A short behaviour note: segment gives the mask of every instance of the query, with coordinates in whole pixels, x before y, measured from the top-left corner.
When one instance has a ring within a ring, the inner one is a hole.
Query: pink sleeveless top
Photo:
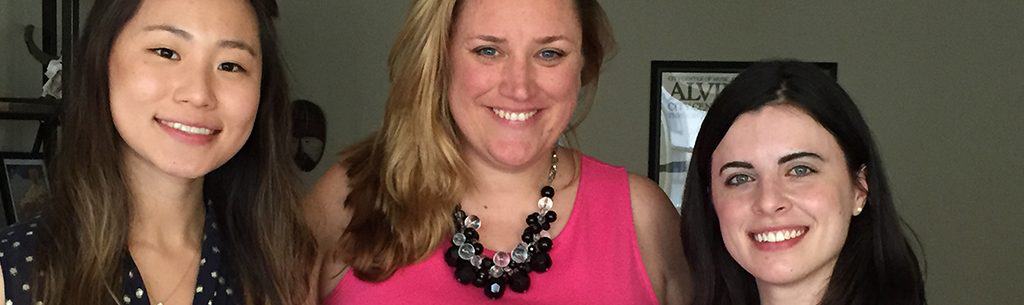
[[[622,168],[611,166],[584,155],[581,162],[581,174],[575,204],[564,228],[554,240],[551,253],[552,267],[545,273],[530,272],[531,284],[523,294],[507,290],[499,300],[489,300],[483,293],[482,288],[458,283],[454,276],[454,269],[444,262],[444,252],[451,242],[445,241],[425,260],[399,269],[388,279],[379,283],[364,282],[347,271],[334,291],[323,301],[324,305],[386,304],[658,304],[641,258],[634,227],[627,172]]]

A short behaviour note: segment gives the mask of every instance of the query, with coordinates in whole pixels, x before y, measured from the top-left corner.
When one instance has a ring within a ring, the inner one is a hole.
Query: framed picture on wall
[[[648,166],[648,177],[659,184],[669,197],[675,207],[679,210],[681,206],[685,180],[693,147],[701,124],[708,110],[720,91],[753,62],[695,61],[652,61],[651,68],[649,153]],[[821,62],[816,64],[834,78],[837,76],[837,64],[833,62]]]
[[[50,194],[50,189],[47,168],[42,154],[32,153],[22,153],[0,152],[3,168],[3,175],[0,179],[0,194],[3,198],[4,209],[7,223],[12,224],[22,220],[37,211],[38,204],[45,204]]]

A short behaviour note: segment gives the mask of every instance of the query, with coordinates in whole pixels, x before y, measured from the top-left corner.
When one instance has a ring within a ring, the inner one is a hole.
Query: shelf
[[[60,100],[50,97],[45,97],[41,98],[0,98],[0,120],[33,120],[46,121],[55,119],[56,115],[59,110]]]

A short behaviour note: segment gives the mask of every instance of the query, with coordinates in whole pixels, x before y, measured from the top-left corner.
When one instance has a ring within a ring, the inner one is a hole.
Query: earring
[[[857,207],[853,213],[853,216],[857,216],[862,213],[863,207],[858,207],[858,209]]]

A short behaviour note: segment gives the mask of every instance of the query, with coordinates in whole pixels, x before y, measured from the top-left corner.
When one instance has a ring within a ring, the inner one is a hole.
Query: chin
[[[534,145],[524,144],[519,144],[517,145],[496,145],[487,150],[491,156],[491,158],[499,163],[509,167],[517,167],[525,165],[531,162],[537,155],[537,149]]]

